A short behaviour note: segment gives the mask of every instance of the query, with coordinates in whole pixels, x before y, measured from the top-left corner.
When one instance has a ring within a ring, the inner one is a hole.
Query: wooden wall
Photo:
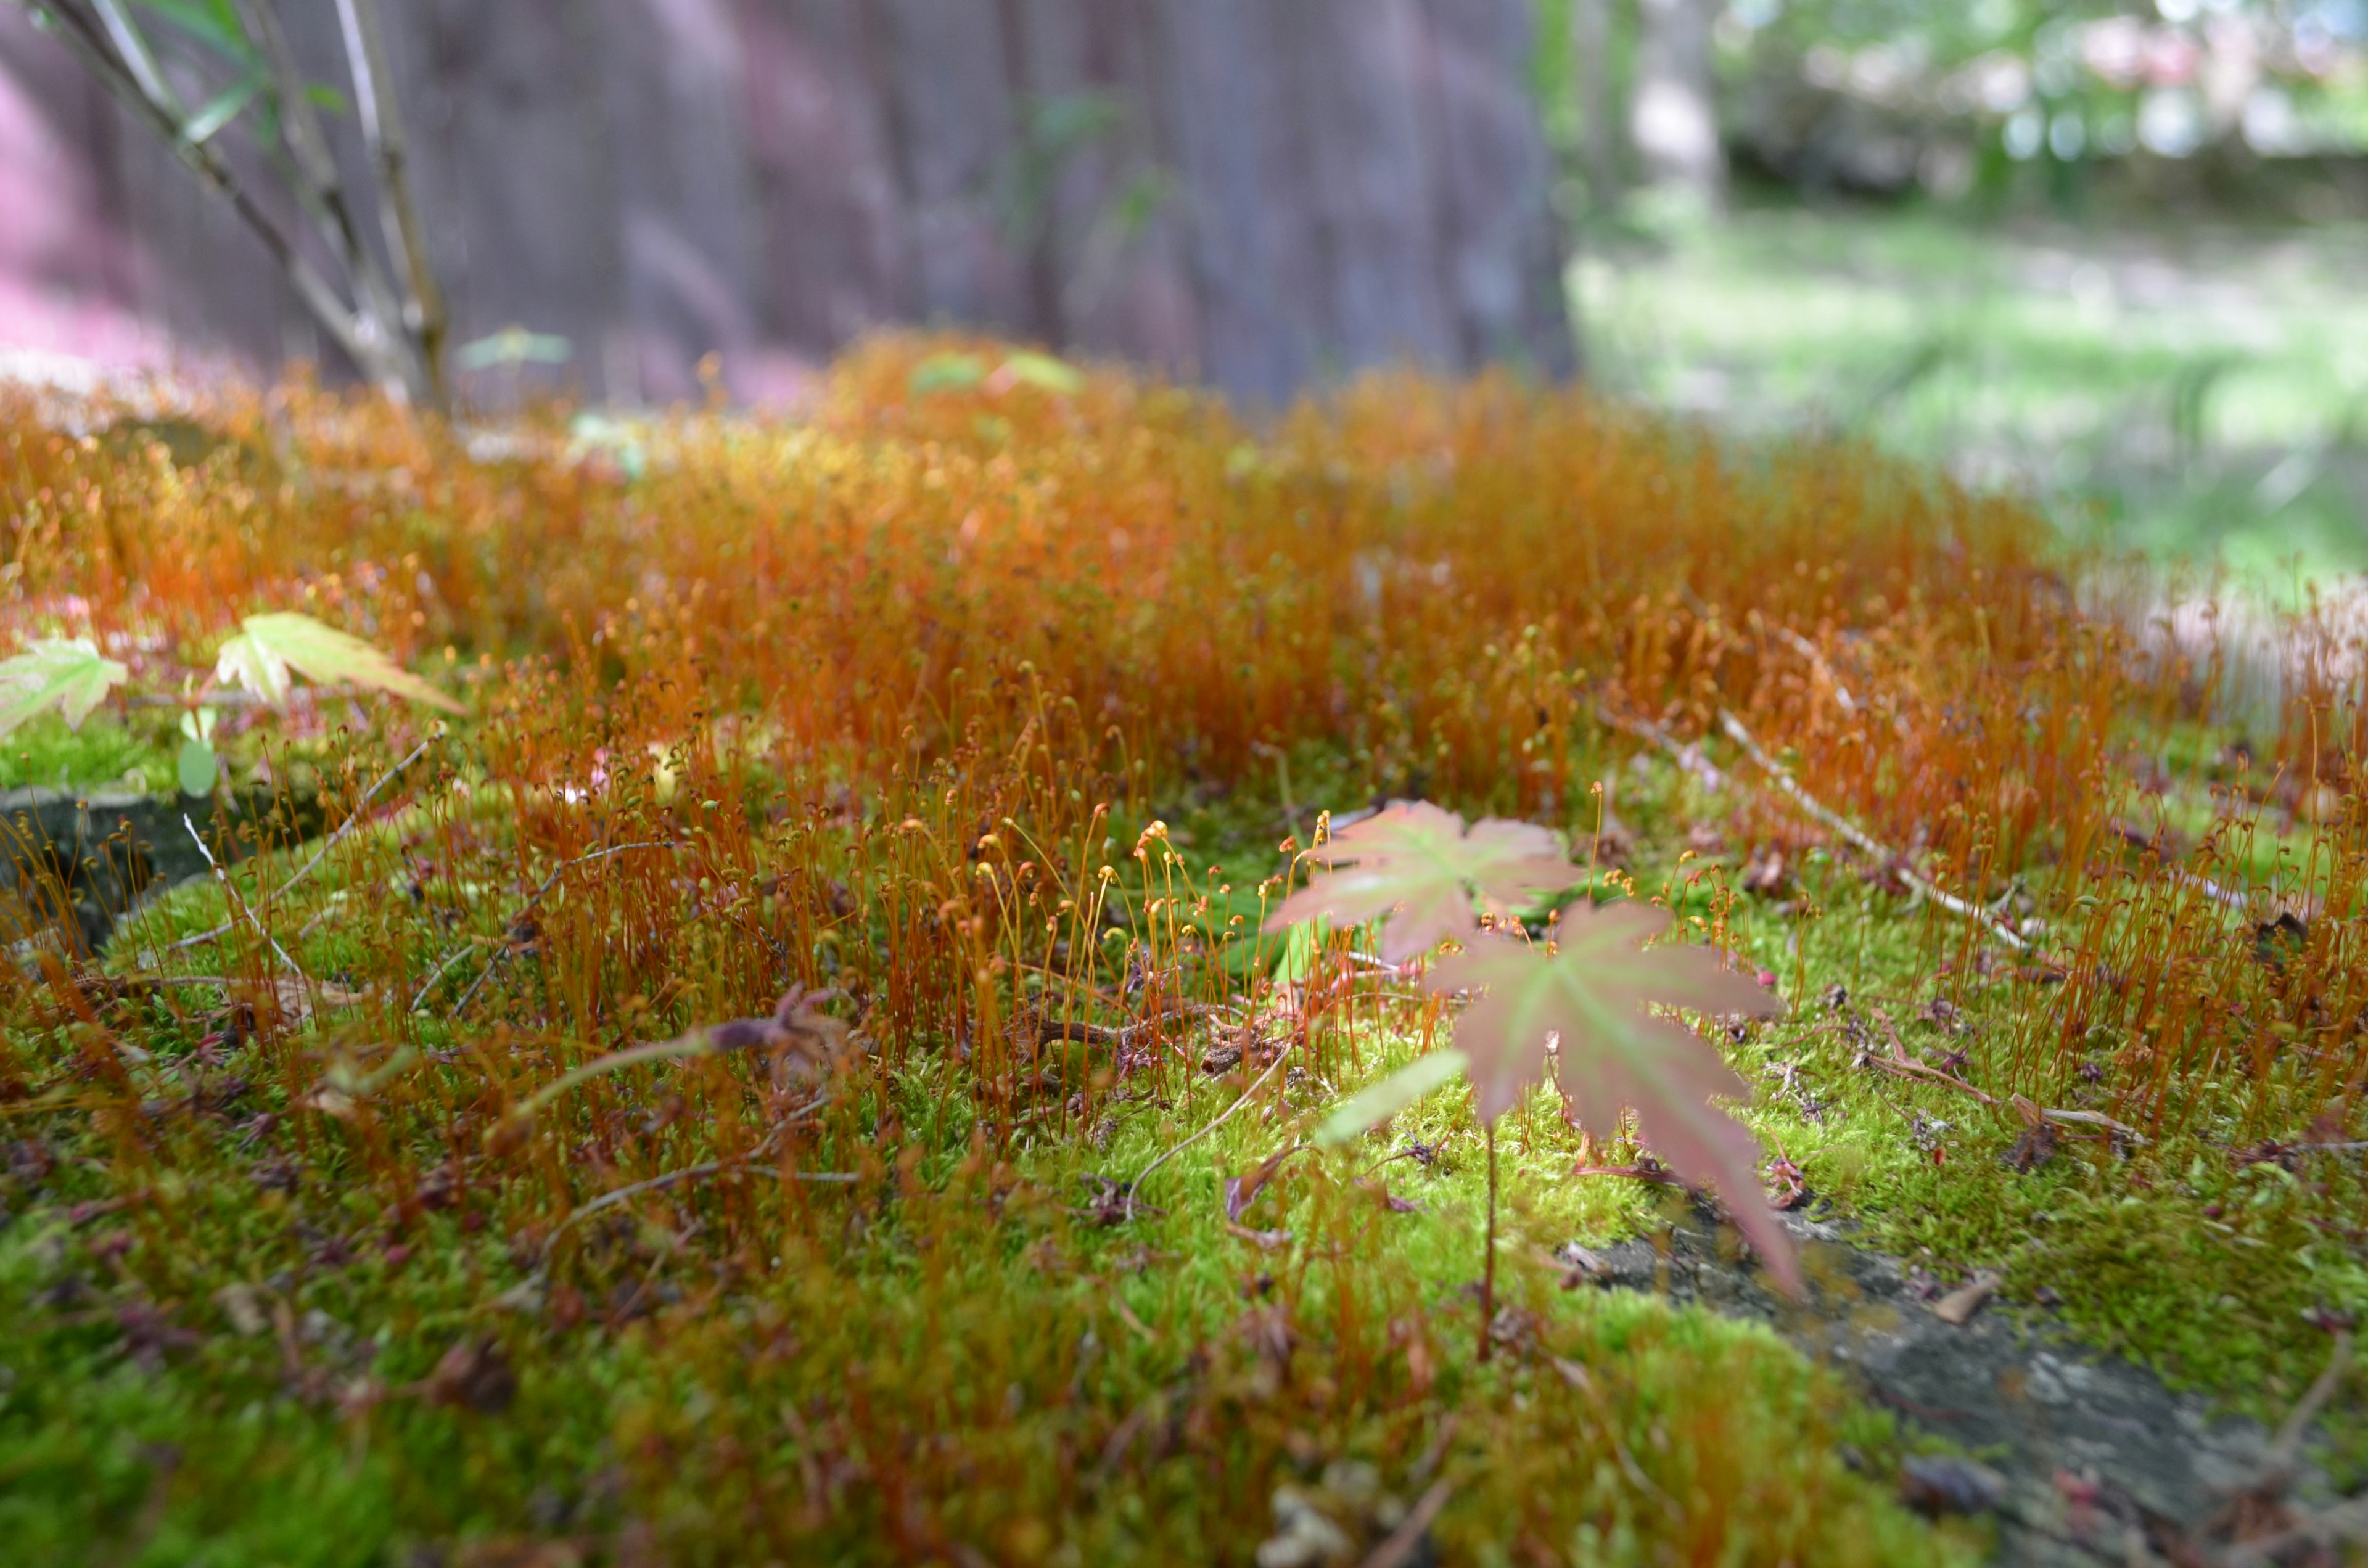
[[[971,323],[1083,351],[1134,357],[1265,403],[1361,367],[1400,359],[1455,369],[1506,358],[1554,375],[1569,369],[1546,155],[1530,90],[1531,0],[383,0],[437,257],[462,340],[513,324],[568,337],[577,354],[565,374],[591,394],[665,400],[696,393],[695,363],[713,350],[743,395],[776,396],[850,337],[891,323]],[[260,365],[323,350],[250,240],[11,7],[0,7],[0,194],[30,181],[51,207],[38,240],[0,241],[0,338],[8,294],[109,301],[192,343]],[[340,81],[332,6],[282,0],[300,51],[323,79]]]

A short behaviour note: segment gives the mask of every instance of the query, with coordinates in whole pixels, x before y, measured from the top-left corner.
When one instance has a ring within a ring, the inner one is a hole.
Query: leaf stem
[[[1486,1125],[1488,1168],[1488,1190],[1486,1250],[1480,1304],[1480,1324],[1477,1359],[1484,1363],[1490,1360],[1497,1257],[1497,1230],[1498,1187],[1497,1142],[1496,1122],[1490,1119]]]
[[[326,840],[313,857],[269,895],[268,902],[277,903],[320,865],[325,858],[363,819],[367,808],[381,789],[401,775],[445,733],[440,724],[434,733],[370,787],[341,825]],[[235,926],[235,918],[209,930],[177,939],[166,945],[164,951],[176,951],[216,939],[228,934]]]

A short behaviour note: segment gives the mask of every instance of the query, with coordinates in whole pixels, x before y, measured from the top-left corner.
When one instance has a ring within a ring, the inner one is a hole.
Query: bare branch
[[[262,244],[310,313],[368,379],[389,390],[443,404],[441,375],[434,361],[444,326],[402,176],[399,133],[392,165],[377,142],[382,186],[391,170],[397,186],[381,192],[410,238],[395,249],[413,299],[400,302],[372,253],[359,241],[326,146],[268,0],[240,0],[241,23],[271,64],[294,166],[266,148],[277,174],[317,226],[352,283],[355,301],[344,299],[276,219],[265,210],[207,138],[189,135],[190,120],[148,40],[121,0],[28,0],[32,14],[130,112],[147,124],[201,180],[225,198]],[[382,65],[359,76],[367,126],[383,129],[394,123]],[[375,40],[376,8],[355,12]]]
[[[128,74],[144,97],[176,122],[186,119],[186,111],[165,78],[144,37],[120,0],[91,0]]]
[[[402,313],[393,289],[374,255],[362,241],[321,123],[308,97],[291,49],[270,0],[237,0],[242,22],[259,46],[272,72],[284,135],[294,166],[290,184],[347,274],[366,309],[382,324],[382,334],[392,339]]]
[[[446,330],[444,309],[428,260],[424,232],[409,188],[405,143],[377,0],[337,0],[363,135],[374,157],[380,187],[381,229],[404,293],[404,324],[418,351],[425,384],[420,390],[439,411],[449,406],[441,365],[442,342]]]
[[[1788,769],[1763,750],[1732,712],[1722,709],[1719,717],[1727,733],[1804,813],[1888,867],[1913,891],[1944,909],[1975,924],[1984,933],[2017,952],[2033,952],[2032,943],[1979,907],[1941,889],[1908,868],[1904,859],[1861,829],[1808,795]]]

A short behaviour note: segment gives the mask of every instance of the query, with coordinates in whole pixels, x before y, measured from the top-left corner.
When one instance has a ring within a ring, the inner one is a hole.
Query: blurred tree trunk
[[[407,112],[427,247],[461,344],[516,324],[574,346],[565,368],[504,369],[480,396],[541,382],[619,400],[700,398],[699,365],[714,353],[727,387],[751,399],[794,397],[820,362],[862,333],[904,324],[968,325],[1147,363],[1269,404],[1368,367],[1402,363],[1453,373],[1508,359],[1551,377],[1572,368],[1548,153],[1531,91],[1535,0],[383,0],[390,73]],[[17,128],[32,127],[55,203],[28,240],[0,235],[0,341],[14,336],[10,301],[67,291],[126,318],[166,324],[179,346],[268,367],[323,347],[247,238],[227,226],[162,152],[123,131],[57,49],[0,4],[0,192],[27,184],[34,161]],[[337,58],[333,6],[281,2],[297,57],[324,77]],[[118,244],[137,259],[129,289],[76,258]],[[332,127],[337,157],[359,175],[368,153],[349,126]]]
[[[1681,187],[1713,208],[1724,200],[1726,169],[1716,121],[1713,44],[1718,0],[1638,0],[1640,33],[1630,117],[1631,135],[1649,184]]]

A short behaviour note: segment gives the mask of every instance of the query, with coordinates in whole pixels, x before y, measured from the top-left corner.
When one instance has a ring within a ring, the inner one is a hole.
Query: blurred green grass
[[[1738,210],[1721,220],[1646,211],[1589,246],[1573,269],[1591,376],[1604,387],[1755,436],[1801,426],[1855,432],[1886,449],[1941,464],[1970,483],[2029,494],[2078,542],[2218,570],[2280,600],[2368,568],[2368,225],[2273,229],[1978,220],[1935,210],[1790,208]]]

